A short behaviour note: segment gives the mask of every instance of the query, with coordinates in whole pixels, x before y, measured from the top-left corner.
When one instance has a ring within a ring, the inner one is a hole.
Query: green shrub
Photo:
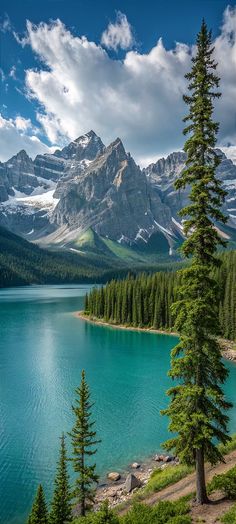
[[[135,503],[127,514],[122,518],[121,523],[124,524],[187,524],[191,523],[191,520],[187,514],[189,511],[189,507],[188,503],[183,500],[180,500],[176,502],[164,501],[160,501],[159,503],[152,507],[139,503]]]
[[[190,516],[188,515],[183,516],[179,515],[181,516],[176,516],[170,519],[167,524],[191,524],[192,520]]]
[[[102,505],[99,511],[93,513],[93,512],[89,513],[86,517],[81,517],[73,521],[73,524],[119,524],[120,522],[119,518],[118,517],[113,511],[109,509],[108,502],[109,501],[105,501]]]
[[[154,515],[156,520],[153,521],[153,523],[161,524],[165,524],[168,523],[173,520],[173,517],[181,516],[186,515],[189,511],[189,505],[185,502],[181,500],[179,500],[175,502],[165,501],[161,501],[155,506],[154,507]]]
[[[234,504],[234,506],[221,518],[221,522],[225,524],[236,524],[236,504]]]
[[[124,524],[152,524],[154,523],[154,519],[153,508],[143,504],[139,503],[134,503],[134,504],[129,511],[123,518],[122,516],[121,523]]]
[[[181,464],[179,465],[168,466],[166,469],[160,470],[162,469],[157,469],[153,471],[151,476],[146,486],[143,491],[145,495],[153,492],[157,492],[172,484],[177,482],[193,471],[191,467]]]
[[[219,449],[222,454],[227,454],[236,449],[236,434],[232,434],[231,437],[230,441],[226,444],[225,445],[221,444],[219,445]]]
[[[236,466],[232,467],[227,473],[218,475],[215,475],[212,480],[209,484],[208,486],[208,490],[211,494],[212,491],[219,490],[223,491],[227,498],[232,499],[232,500],[236,499]]]

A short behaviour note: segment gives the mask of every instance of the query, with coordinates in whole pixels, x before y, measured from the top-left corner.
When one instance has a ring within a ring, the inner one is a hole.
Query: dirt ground
[[[221,517],[230,509],[233,504],[233,502],[223,498],[221,493],[214,493],[211,497],[212,504],[200,506],[202,507],[192,505],[191,515],[193,524],[201,524],[199,523],[213,524],[219,522]]]

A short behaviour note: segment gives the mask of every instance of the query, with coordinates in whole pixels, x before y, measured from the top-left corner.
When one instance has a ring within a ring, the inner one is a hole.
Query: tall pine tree
[[[184,256],[191,257],[191,264],[181,272],[182,283],[177,301],[174,306],[176,317],[176,328],[180,335],[180,343],[173,349],[170,376],[174,379],[178,379],[179,384],[171,388],[168,393],[171,398],[170,406],[164,413],[170,417],[170,431],[177,433],[176,437],[168,441],[165,445],[167,449],[172,449],[185,462],[195,464],[196,472],[197,502],[201,504],[207,502],[204,465],[206,459],[212,464],[223,458],[216,444],[220,442],[226,443],[228,439],[226,410],[230,405],[226,402],[221,386],[228,375],[221,358],[220,348],[216,338],[218,331],[217,286],[211,270],[219,263],[216,253],[217,247],[223,243],[214,225],[215,220],[225,222],[225,218],[220,210],[225,194],[215,174],[220,159],[214,150],[219,124],[213,121],[213,100],[221,95],[216,90],[219,85],[219,79],[215,73],[216,65],[212,55],[211,33],[203,21],[197,40],[196,56],[192,60],[192,71],[185,76],[189,81],[189,95],[184,96],[184,100],[189,106],[189,113],[185,120],[190,124],[184,129],[184,134],[191,134],[184,145],[187,156],[187,165],[176,183],[176,188],[181,189],[190,186],[189,204],[179,213],[185,218],[184,229],[187,239],[184,243],[182,249]]]
[[[80,386],[76,390],[77,397],[76,400],[76,405],[72,407],[75,418],[75,424],[70,434],[72,440],[73,454],[72,462],[73,464],[74,470],[78,475],[75,483],[74,496],[80,504],[81,512],[82,517],[86,514],[86,510],[94,500],[94,484],[98,482],[98,476],[96,473],[96,464],[88,464],[87,459],[96,453],[96,446],[100,441],[96,439],[96,432],[94,429],[94,422],[91,421],[91,409],[93,405],[90,400],[90,393],[88,385],[85,378],[85,372],[83,369],[82,373]]]
[[[71,496],[69,482],[69,476],[67,470],[67,460],[65,439],[65,435],[63,433],[61,439],[60,453],[57,468],[57,473],[55,479],[55,487],[51,507],[50,518],[49,520],[50,524],[66,524],[72,520],[71,505]]]
[[[28,518],[27,524],[48,524],[48,514],[47,507],[43,490],[41,483],[38,488],[31,512]]]

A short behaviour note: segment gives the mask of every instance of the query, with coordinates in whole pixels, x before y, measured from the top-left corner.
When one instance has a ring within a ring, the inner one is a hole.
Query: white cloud
[[[124,50],[131,48],[134,43],[134,38],[132,33],[132,29],[129,23],[125,14],[118,11],[115,24],[110,22],[107,29],[103,33],[101,38],[101,42],[106,48],[115,50],[116,51],[120,48]]]
[[[4,33],[8,32],[12,30],[11,22],[9,17],[7,13],[5,13],[5,15],[0,20],[0,30],[3,34]]]
[[[29,119],[25,119],[21,116],[17,116],[16,119],[6,119],[0,113],[0,161],[5,161],[22,149],[25,149],[29,155],[33,158],[38,154],[43,153],[48,153],[54,151],[56,147],[49,147],[41,141],[38,137],[33,134],[27,134],[28,132],[32,132],[34,129]]]
[[[5,80],[5,74],[2,68],[0,68],[0,76],[1,82],[4,82]]]
[[[27,130],[32,128],[32,124],[30,119],[26,119],[21,116],[17,116],[15,119],[14,123],[16,128],[17,129],[21,131],[27,131]]]
[[[157,43],[147,54],[137,51],[127,51],[123,61],[110,57],[102,47],[84,37],[73,36],[59,19],[52,23],[41,23],[36,26],[27,21],[27,33],[21,45],[30,45],[33,51],[41,59],[42,67],[36,70],[31,69],[26,71],[26,85],[29,97],[36,100],[40,105],[37,115],[38,120],[43,127],[50,141],[54,143],[63,143],[93,129],[108,143],[118,136],[122,138],[127,149],[143,165],[146,158],[153,158],[181,148],[183,144],[182,131],[183,127],[182,118],[188,111],[181,97],[187,88],[184,75],[191,67],[192,48],[182,43],[177,43],[173,49],[167,50],[160,38]],[[216,58],[219,64],[218,71],[222,79],[221,84],[222,97],[216,104],[216,117],[220,122],[219,145],[236,144],[236,8],[226,8],[221,32],[214,42]]]
[[[16,79],[16,67],[17,66],[13,65],[10,70],[9,75],[11,78]]]

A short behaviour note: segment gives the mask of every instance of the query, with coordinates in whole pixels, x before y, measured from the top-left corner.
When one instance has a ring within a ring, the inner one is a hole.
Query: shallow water
[[[96,459],[99,475],[105,475],[107,471],[124,469],[132,461],[140,460],[160,450],[160,444],[168,437],[167,420],[158,413],[167,403],[165,392],[171,382],[167,377],[170,351],[177,339],[172,336],[128,331],[93,325],[77,318],[71,313],[83,308],[83,297],[89,286],[36,286],[25,288],[0,290],[0,520],[1,524],[23,524],[30,508],[38,483],[42,482],[49,500],[51,494],[60,434],[71,429],[73,422],[71,407],[74,397],[74,390],[80,382],[81,369],[85,369],[95,405],[94,414],[98,436],[102,439]],[[235,394],[236,366],[231,363],[226,363],[230,370],[230,376],[226,385],[227,396],[232,400]],[[231,411],[231,431],[236,431],[236,408]]]

